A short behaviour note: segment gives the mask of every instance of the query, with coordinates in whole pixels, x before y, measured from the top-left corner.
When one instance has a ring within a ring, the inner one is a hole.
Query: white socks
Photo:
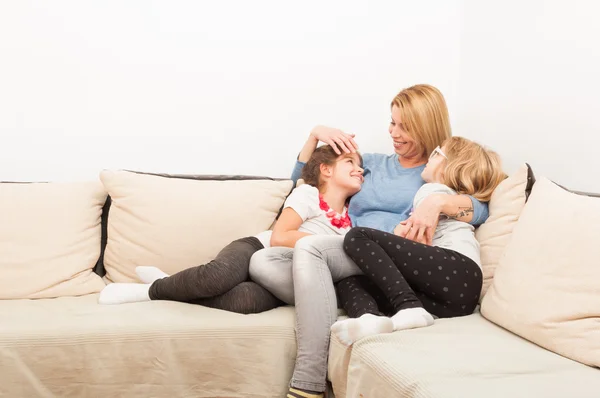
[[[135,270],[137,275],[142,282],[148,284],[152,284],[154,281],[170,276],[158,268],[153,266],[138,266]]]
[[[368,336],[402,330],[431,326],[434,322],[433,316],[421,307],[401,310],[391,318],[369,314],[365,314],[358,318],[351,318],[336,322],[332,325],[331,330],[344,345],[351,345],[358,340]]]
[[[391,319],[393,323],[395,331],[409,329],[424,327],[432,325],[434,322],[433,316],[429,313],[422,307],[416,307],[402,310],[395,314]]]
[[[147,301],[150,301],[149,292],[150,284],[128,283],[112,283],[108,285],[101,291],[98,302],[105,305]]]
[[[362,338],[372,335],[384,333],[389,333],[394,330],[393,323],[391,319],[387,317],[370,314],[365,314],[358,318],[351,318],[337,322],[332,325],[331,330],[343,344],[350,345]]]
[[[101,291],[98,302],[105,305],[147,301],[150,301],[149,292],[150,285],[155,281],[170,276],[158,268],[151,266],[138,266],[135,271],[140,280],[145,283],[112,283],[108,285]]]

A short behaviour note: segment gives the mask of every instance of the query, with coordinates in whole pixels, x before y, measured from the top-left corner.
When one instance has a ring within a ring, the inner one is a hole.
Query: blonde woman
[[[331,327],[341,341],[349,345],[368,335],[433,325],[432,314],[441,318],[470,315],[478,304],[482,283],[482,276],[479,245],[475,238],[473,225],[452,218],[444,217],[439,221],[431,245],[422,244],[403,238],[406,226],[401,223],[392,234],[368,228],[354,228],[348,233],[344,242],[344,249],[365,274],[344,279],[336,286],[341,303],[351,319],[338,322]],[[433,150],[426,166],[421,175],[426,184],[419,189],[414,198],[414,208],[418,209],[426,198],[434,194],[450,195],[469,194],[481,201],[488,202],[494,190],[505,177],[498,155],[465,138],[454,137]]]
[[[427,243],[431,242],[440,214],[476,225],[484,222],[487,217],[487,206],[467,195],[431,195],[424,199],[420,206],[410,215],[413,198],[424,182],[421,176],[430,153],[451,136],[451,132],[447,107],[443,96],[439,90],[429,85],[417,85],[403,90],[392,100],[389,133],[393,143],[394,155],[363,154],[364,182],[362,190],[351,198],[348,209],[353,226],[374,228],[391,235],[401,222],[406,222],[402,232],[406,238]],[[344,237],[311,236],[300,239],[296,244],[293,255],[293,284],[297,326],[296,335],[298,348],[295,367],[287,397],[322,397],[326,387],[327,364],[330,328],[337,319],[337,303],[334,283],[353,275],[363,274],[344,250]],[[299,156],[292,178],[298,178],[304,164],[321,141],[341,151],[353,152],[358,149],[353,135],[328,127],[317,127],[312,132]],[[278,261],[270,261],[269,265],[276,265]]]

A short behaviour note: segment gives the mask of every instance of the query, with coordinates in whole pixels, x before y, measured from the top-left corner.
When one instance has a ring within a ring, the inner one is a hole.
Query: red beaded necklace
[[[335,210],[331,209],[329,205],[324,201],[323,196],[319,193],[319,203],[320,209],[324,211],[326,216],[330,221],[330,222],[334,227],[342,229],[346,228],[351,227],[351,221],[345,206],[342,215],[338,214]]]

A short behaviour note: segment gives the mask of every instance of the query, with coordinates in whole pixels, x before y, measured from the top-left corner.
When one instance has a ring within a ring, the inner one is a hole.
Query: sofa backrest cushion
[[[99,292],[105,285],[99,276],[92,272],[100,254],[101,228],[101,211],[107,195],[100,182],[81,183],[0,183],[0,299],[18,299],[51,298],[66,296],[77,296]]]
[[[107,280],[114,282],[138,282],[134,267],[141,265],[157,266],[169,274],[210,261],[226,245],[235,239],[256,234],[270,228],[292,187],[292,181],[253,177],[210,178],[204,177],[144,174],[135,172],[106,170],[101,173],[100,178],[111,198],[111,205],[108,214],[107,242],[104,254],[104,266]]]
[[[489,205],[489,216],[485,223],[476,229],[475,235],[480,245],[481,259],[483,274],[483,285],[480,300],[482,300],[492,282],[495,271],[509,241],[513,230],[525,205],[527,198],[535,180],[532,171],[528,164],[523,164],[515,173],[504,180],[493,192]]]
[[[496,271],[492,285],[482,302],[481,312],[484,317],[518,335],[556,353],[588,365],[600,366],[600,246],[597,241],[600,236],[600,199],[568,192],[544,177],[537,181],[513,231],[511,239]]]

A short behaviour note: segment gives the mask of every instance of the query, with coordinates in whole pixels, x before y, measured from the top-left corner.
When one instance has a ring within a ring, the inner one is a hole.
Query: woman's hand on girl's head
[[[354,139],[355,134],[349,134],[337,129],[325,126],[316,126],[311,132],[311,136],[322,142],[331,146],[338,155],[342,155],[342,151],[346,153],[354,153],[358,150],[358,146]]]

